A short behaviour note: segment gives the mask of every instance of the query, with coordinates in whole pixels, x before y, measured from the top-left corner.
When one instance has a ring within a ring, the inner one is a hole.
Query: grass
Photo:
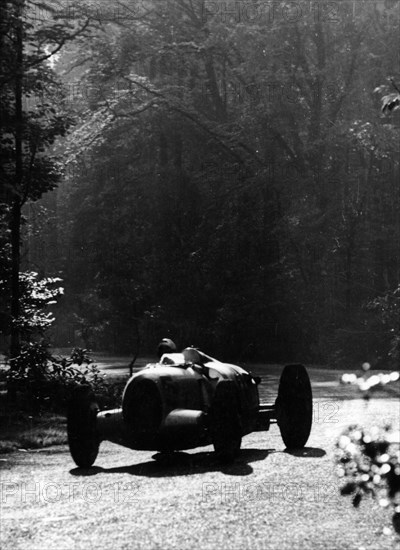
[[[0,426],[2,433],[2,437],[0,443],[0,454],[7,453],[22,449],[34,449],[64,444],[67,442],[66,423],[65,415],[50,413],[43,413],[39,416],[32,416],[27,413],[19,411],[14,407],[6,403],[4,395],[0,395],[0,401],[1,405],[0,410]]]
[[[47,390],[48,394],[44,392],[40,402],[31,391],[29,383],[24,391],[17,390],[16,403],[11,403],[7,398],[7,365],[1,363],[0,355],[0,428],[1,432],[0,449],[0,454],[8,453],[17,450],[37,449],[67,443],[66,422],[66,405],[72,386],[66,387],[62,384],[50,385]],[[101,409],[113,408],[119,404],[121,400],[122,391],[126,383],[127,375],[122,376],[115,373],[105,379],[106,385],[101,387],[101,391],[97,393],[98,402]]]
[[[33,411],[28,396],[18,392],[16,403],[10,403],[7,399],[7,393],[5,389],[5,379],[0,380],[0,428],[1,432],[0,449],[0,455],[22,449],[26,450],[49,447],[55,445],[67,444],[66,415],[65,405],[59,404],[51,410]],[[102,410],[116,407],[120,404],[122,391],[126,383],[126,377],[114,376],[106,379],[106,385],[102,392],[97,395],[99,405]]]

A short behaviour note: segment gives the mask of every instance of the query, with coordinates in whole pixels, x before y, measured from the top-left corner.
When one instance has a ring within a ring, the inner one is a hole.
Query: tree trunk
[[[11,368],[14,368],[15,358],[19,356],[21,344],[20,335],[20,331],[16,323],[20,314],[20,264],[21,260],[20,251],[20,237],[21,223],[23,168],[23,118],[22,97],[23,89],[22,85],[23,73],[23,26],[22,19],[23,1],[16,4],[16,59],[15,82],[15,176],[14,195],[12,203],[10,226],[11,254],[11,324],[10,351],[10,360]],[[15,386],[8,384],[8,396],[12,401],[16,396]]]
[[[20,354],[20,332],[14,321],[19,318],[20,310],[19,279],[20,265],[20,235],[21,213],[21,207],[19,198],[15,198],[11,213],[10,229],[11,233],[11,315],[12,319],[11,332],[10,351],[11,361]]]

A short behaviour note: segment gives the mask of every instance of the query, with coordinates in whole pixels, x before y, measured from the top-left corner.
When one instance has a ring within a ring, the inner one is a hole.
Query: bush
[[[355,507],[359,506],[363,498],[368,495],[378,499],[380,505],[384,507],[392,506],[394,510],[392,521],[395,531],[400,533],[400,441],[398,431],[394,431],[390,425],[382,427],[374,427],[367,431],[361,426],[351,425],[342,433],[336,444],[336,460],[338,477],[345,479],[345,483],[341,489],[341,495],[352,495],[352,502]],[[373,387],[397,381],[399,377],[397,371],[387,375],[374,375],[368,378],[362,377],[358,378],[355,374],[347,374],[342,377],[342,382],[357,385],[367,399],[370,397],[370,391]]]
[[[381,333],[384,346],[383,355],[390,365],[395,366],[399,364],[400,356],[400,286],[395,289],[386,293],[386,294],[375,299],[368,304],[368,309],[373,312],[379,325],[378,329]]]
[[[114,407],[119,400],[121,392],[120,383],[106,384],[105,376],[101,374],[97,366],[93,364],[87,350],[78,348],[73,349],[69,357],[56,357],[50,354],[49,345],[44,342],[30,342],[24,344],[20,354],[14,361],[13,368],[8,371],[8,381],[17,391],[20,397],[21,406],[37,413],[43,410],[63,411],[75,388],[80,385],[89,385],[97,396],[101,407]]]

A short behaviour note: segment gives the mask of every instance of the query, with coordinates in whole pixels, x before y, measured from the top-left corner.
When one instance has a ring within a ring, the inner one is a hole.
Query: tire
[[[100,439],[97,431],[96,420],[99,409],[93,393],[89,387],[85,386],[80,386],[75,392],[69,403],[67,421],[67,428],[69,448],[72,457],[77,466],[83,468],[88,468],[92,466],[96,459],[99,451]]]
[[[280,379],[277,399],[275,403],[277,420],[283,441],[288,449],[299,449],[304,447],[309,437],[311,431],[313,410],[312,395],[312,391],[309,376],[304,366],[296,364],[286,366],[283,371]]]
[[[210,427],[211,437],[215,452],[220,462],[225,463],[231,463],[239,453],[241,445],[242,434],[239,410],[239,402],[236,389],[232,381],[219,381],[217,385],[212,406],[210,412]]]

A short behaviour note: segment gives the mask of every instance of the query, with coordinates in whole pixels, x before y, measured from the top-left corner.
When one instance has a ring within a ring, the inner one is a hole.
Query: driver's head
[[[172,340],[167,338],[163,338],[159,344],[157,348],[158,357],[161,358],[161,356],[165,353],[172,353],[176,352],[177,349],[175,344]]]

